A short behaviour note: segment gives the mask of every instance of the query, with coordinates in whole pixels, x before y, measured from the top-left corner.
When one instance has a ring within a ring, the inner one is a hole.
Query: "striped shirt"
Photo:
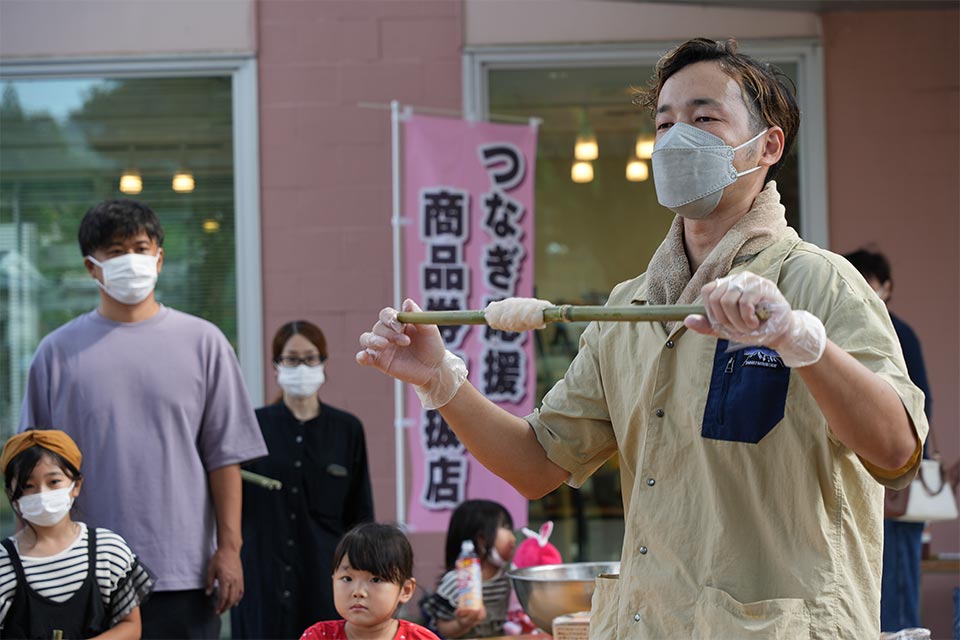
[[[470,630],[469,637],[486,637],[503,635],[503,625],[506,620],[511,590],[509,579],[503,571],[489,580],[483,582],[482,587],[483,602],[487,617]],[[421,603],[421,609],[429,619],[429,626],[435,630],[437,620],[454,620],[458,601],[457,575],[455,570],[444,574],[435,593],[428,595]]]
[[[111,627],[130,614],[152,589],[155,580],[142,565],[122,537],[108,529],[98,528],[96,532],[96,580]],[[54,555],[45,557],[20,556],[28,584],[38,594],[56,602],[66,602],[77,592],[87,577],[89,569],[88,552],[88,529],[84,523],[78,523],[81,528],[77,538],[69,547]],[[0,545],[0,627],[5,621],[18,587],[15,570],[6,548]],[[16,538],[12,537],[15,546]]]

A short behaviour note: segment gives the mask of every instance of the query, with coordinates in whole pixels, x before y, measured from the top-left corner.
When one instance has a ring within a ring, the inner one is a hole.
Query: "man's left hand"
[[[734,275],[722,277],[705,285],[700,292],[707,316],[689,315],[684,322],[687,327],[700,333],[717,336],[742,345],[764,345],[776,350],[787,366],[795,368],[813,364],[820,360],[826,344],[825,330],[821,321],[808,312],[793,310],[773,281],[749,272],[741,272]],[[758,309],[764,315],[763,321],[758,316]]]
[[[238,604],[242,598],[244,591],[243,571],[239,552],[232,551],[221,548],[216,551],[209,564],[207,573],[206,590],[207,595],[213,593],[215,581],[218,587],[218,597],[216,605],[216,613],[219,615]]]

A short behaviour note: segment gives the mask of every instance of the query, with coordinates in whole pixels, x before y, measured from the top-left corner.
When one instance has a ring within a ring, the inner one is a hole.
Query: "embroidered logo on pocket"
[[[744,360],[741,366],[748,367],[758,367],[774,369],[781,369],[786,367],[778,353],[776,351],[762,347],[749,347],[744,350]]]
[[[727,341],[719,339],[715,353],[709,391],[704,411],[701,434],[704,438],[757,444],[783,419],[791,371],[775,351],[762,347],[750,347],[731,353],[727,352]]]

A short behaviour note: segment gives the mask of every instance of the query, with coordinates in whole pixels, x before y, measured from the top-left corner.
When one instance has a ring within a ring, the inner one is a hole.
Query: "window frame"
[[[812,39],[758,40],[739,41],[739,51],[773,63],[793,63],[798,66],[797,91],[802,120],[796,143],[800,152],[798,169],[800,210],[799,217],[804,239],[823,248],[829,248],[829,227],[827,185],[823,50],[820,41]],[[609,44],[506,45],[465,47],[462,57],[462,98],[464,115],[469,118],[486,119],[488,115],[489,93],[489,72],[495,70],[521,70],[559,66],[583,67],[600,66],[654,66],[662,54],[676,43],[663,42]]]
[[[3,60],[0,64],[0,81],[69,79],[95,77],[112,79],[217,76],[231,76],[235,222],[235,249],[237,333],[238,358],[253,406],[263,405],[264,370],[262,285],[261,264],[258,105],[257,59],[249,55],[218,55],[194,57],[92,58]]]

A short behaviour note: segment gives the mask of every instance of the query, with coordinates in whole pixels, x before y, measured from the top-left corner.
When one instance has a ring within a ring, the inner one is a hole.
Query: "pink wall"
[[[960,372],[960,344],[958,340],[958,294],[960,290],[960,226],[960,170],[958,81],[960,77],[958,41],[959,11],[888,11],[823,14],[831,249],[843,253],[871,242],[890,259],[896,286],[890,308],[914,327],[922,343],[934,402],[932,422],[944,460],[952,462],[960,458]],[[935,638],[951,637],[952,589],[960,584],[960,575],[924,575],[922,599],[923,624],[933,629]],[[956,521],[932,526],[932,552],[960,552],[960,530]]]
[[[324,401],[354,413],[364,422],[371,465],[377,519],[388,522],[396,517],[392,383],[385,376],[354,363],[359,335],[375,322],[379,309],[392,302],[390,111],[358,108],[357,102],[388,102],[393,99],[417,106],[459,108],[461,103],[461,67],[462,19],[460,2],[368,0],[361,2],[272,0],[258,2],[264,321],[265,345],[282,323],[299,318],[311,320],[323,328],[329,344],[328,381],[320,394]],[[418,535],[414,540],[419,580],[431,589],[442,564],[443,535]],[[266,397],[275,398],[278,389],[269,370]]]

